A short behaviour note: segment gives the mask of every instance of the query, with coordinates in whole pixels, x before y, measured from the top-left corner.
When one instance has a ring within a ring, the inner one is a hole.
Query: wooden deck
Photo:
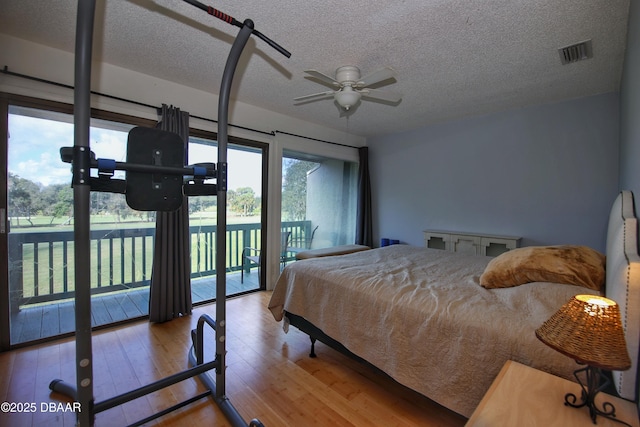
[[[12,345],[35,341],[73,332],[75,328],[74,310],[74,300],[22,307],[20,311],[11,315],[11,341]],[[92,298],[92,327],[101,326],[137,318],[148,315],[149,295],[149,287],[142,287],[130,290],[97,295]],[[227,274],[227,296],[258,289],[258,275],[255,270],[244,276],[244,283],[240,284],[240,272]],[[199,279],[192,279],[192,299],[194,304],[200,302],[214,299],[216,294],[215,277]]]

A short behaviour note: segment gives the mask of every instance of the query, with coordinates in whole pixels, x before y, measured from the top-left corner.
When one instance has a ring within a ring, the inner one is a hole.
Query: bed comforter
[[[467,417],[471,414],[505,362],[510,359],[572,380],[572,373],[578,366],[573,360],[549,348],[535,337],[534,331],[575,294],[595,292],[578,286],[541,282],[531,283],[511,288],[486,290],[479,285],[479,278],[491,258],[404,245],[394,245],[382,248],[346,255],[298,261],[286,267],[277,282],[269,306],[275,320],[282,321],[285,310],[305,318],[354,353],[378,367],[400,383]]]

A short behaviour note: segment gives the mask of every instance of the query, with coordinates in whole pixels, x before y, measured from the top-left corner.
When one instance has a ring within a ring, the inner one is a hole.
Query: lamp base
[[[565,394],[565,405],[576,408],[587,407],[589,410],[590,416],[594,424],[598,424],[596,420],[597,416],[601,416],[626,426],[631,427],[631,425],[623,421],[616,418],[615,407],[611,402],[602,402],[602,409],[598,408],[595,399],[596,395],[601,391],[610,385],[611,381],[607,377],[603,375],[600,368],[587,365],[586,367],[574,371],[574,375],[582,389],[580,402],[578,402],[578,397],[572,393]],[[586,383],[582,381],[579,375],[584,372],[586,379]]]

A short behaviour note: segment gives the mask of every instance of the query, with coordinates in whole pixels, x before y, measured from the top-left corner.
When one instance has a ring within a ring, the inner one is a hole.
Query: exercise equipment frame
[[[193,344],[189,354],[190,368],[150,384],[100,402],[94,402],[91,316],[90,263],[85,257],[90,251],[90,200],[92,163],[89,140],[90,118],[90,86],[95,0],[78,0],[76,31],[74,78],[74,144],[72,161],[74,206],[75,312],[76,340],[76,386],[71,385],[61,380],[53,380],[50,385],[51,390],[67,395],[79,403],[81,409],[77,414],[77,425],[82,427],[94,425],[95,414],[148,394],[194,376],[199,376],[209,390],[133,424],[140,425],[187,405],[210,394],[233,426],[247,426],[247,424],[226,396],[225,372],[226,342],[226,233],[228,112],[230,91],[237,63],[249,37],[255,34],[288,58],[290,53],[254,29],[254,23],[248,19],[241,23],[218,10],[194,0],[183,0],[232,25],[240,27],[227,59],[221,84],[218,107],[218,161],[216,173],[217,218],[216,255],[216,321],[206,315],[201,316],[196,330],[192,331]],[[205,323],[215,330],[216,344],[216,355],[213,361],[205,363],[203,330]],[[249,426],[263,426],[259,420],[252,419]],[[208,372],[213,369],[217,372],[214,382]],[[168,171],[163,172],[187,174],[191,171]]]

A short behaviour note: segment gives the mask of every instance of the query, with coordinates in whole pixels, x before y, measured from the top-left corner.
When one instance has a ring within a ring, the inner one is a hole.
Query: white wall
[[[605,226],[608,212],[618,190],[619,95],[613,93],[559,103],[532,107],[426,127],[410,132],[369,139],[374,215],[374,233],[378,242],[380,237],[394,238],[415,245],[423,245],[422,230],[427,228],[523,236],[523,245],[570,244],[585,244],[604,252]]]

